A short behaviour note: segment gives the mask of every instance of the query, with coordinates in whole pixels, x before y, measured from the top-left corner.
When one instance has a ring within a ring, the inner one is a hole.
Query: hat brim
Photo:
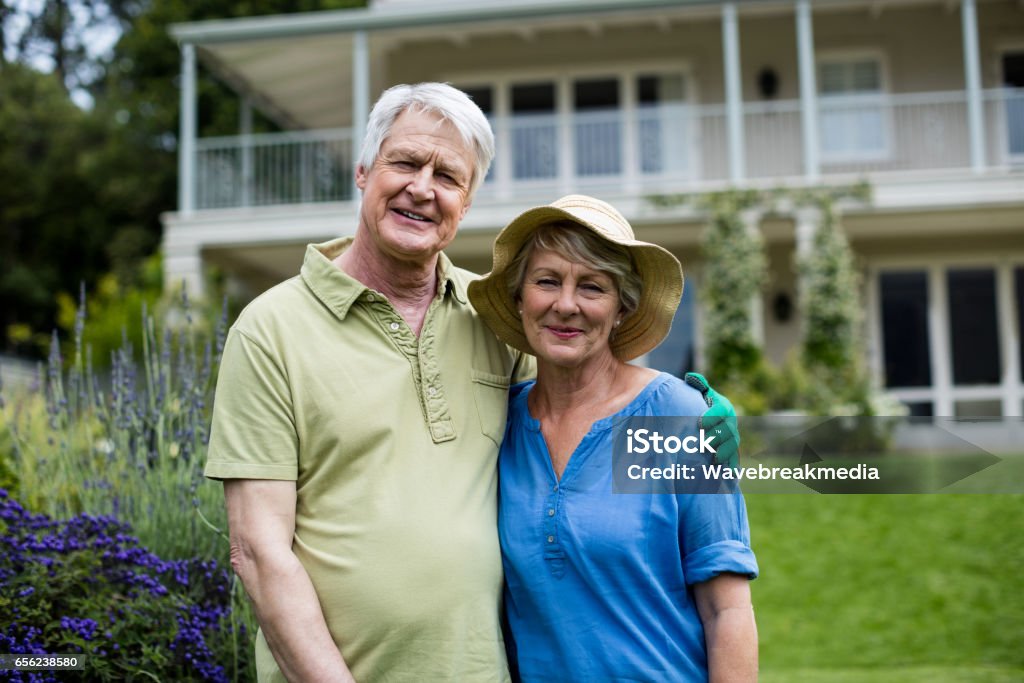
[[[500,232],[494,243],[492,272],[469,284],[469,296],[474,308],[497,337],[510,346],[530,354],[535,354],[524,332],[517,305],[506,289],[505,271],[532,233],[543,224],[568,221],[586,228],[602,239],[623,246],[630,252],[643,285],[637,309],[624,319],[613,335],[610,344],[611,351],[619,360],[627,361],[649,352],[666,338],[682,295],[684,280],[681,264],[672,253],[658,245],[608,234],[597,224],[568,211],[552,206],[532,208],[521,214]]]

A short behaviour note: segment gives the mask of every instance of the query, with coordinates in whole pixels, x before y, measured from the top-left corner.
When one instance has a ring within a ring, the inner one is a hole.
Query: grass
[[[761,680],[770,683],[904,681],[998,682],[1024,680],[1024,574],[1024,539],[1021,522],[1024,495],[782,495],[752,494],[747,496],[753,542],[762,574],[752,585],[760,639]]]

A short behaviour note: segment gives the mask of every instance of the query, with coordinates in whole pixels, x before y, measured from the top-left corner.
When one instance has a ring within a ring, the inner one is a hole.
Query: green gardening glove
[[[740,437],[734,407],[728,399],[714,390],[700,373],[689,372],[684,377],[684,381],[692,387],[700,391],[708,407],[699,419],[698,426],[714,436],[714,444],[716,451],[714,462],[735,468],[739,467],[739,455]]]

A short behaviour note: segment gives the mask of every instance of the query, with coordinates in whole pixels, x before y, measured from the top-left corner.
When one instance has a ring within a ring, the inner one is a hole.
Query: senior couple
[[[717,456],[734,455],[738,447],[730,405],[695,374],[683,380],[627,362],[654,348],[666,335],[682,292],[682,267],[667,250],[635,240],[630,224],[610,205],[590,197],[570,196],[526,212],[510,223],[495,241],[493,271],[483,279],[453,266],[442,251],[452,240],[493,158],[494,138],[484,115],[462,92],[443,84],[419,84],[386,90],[371,112],[355,178],[363,198],[354,236],[308,247],[300,274],[252,301],[229,332],[218,381],[206,475],[224,481],[233,565],[251,598],[260,627],[255,648],[260,681],[755,681],[758,651],[748,581],[758,573],[740,495],[613,495],[610,444],[615,420],[631,416],[697,416],[723,433]]]

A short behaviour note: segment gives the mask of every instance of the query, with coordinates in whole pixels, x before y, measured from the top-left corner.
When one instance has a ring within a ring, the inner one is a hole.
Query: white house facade
[[[701,365],[700,306],[702,217],[689,205],[667,206],[650,200],[657,195],[740,188],[809,187],[869,180],[875,196],[869,206],[845,206],[842,221],[863,273],[868,355],[876,380],[921,415],[1024,415],[1024,3],[1018,0],[528,0],[516,2],[378,0],[365,9],[184,24],[173,27],[183,53],[179,207],[165,216],[164,256],[168,282],[202,290],[204,267],[217,266],[248,296],[296,273],[305,244],[354,232],[357,200],[353,185],[354,152],[370,106],[380,92],[396,83],[441,79],[468,92],[492,121],[498,147],[495,163],[448,253],[459,265],[488,271],[492,239],[511,216],[572,191],[593,194],[613,203],[631,220],[640,238],[659,243],[680,256],[687,274],[686,293],[669,340],[645,360],[654,366],[678,373]],[[795,258],[807,245],[814,217],[792,210],[758,220],[769,258],[771,276],[759,303],[756,330],[770,358],[779,361],[799,341],[800,320],[788,313],[796,296]],[[200,67],[232,87],[244,103],[237,136],[197,139],[195,81]],[[282,132],[253,134],[252,110],[275,122]]]

